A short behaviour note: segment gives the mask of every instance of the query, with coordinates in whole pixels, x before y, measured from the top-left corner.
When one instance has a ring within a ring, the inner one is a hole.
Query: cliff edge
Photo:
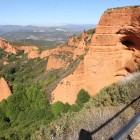
[[[113,9],[109,9],[102,15],[96,30],[95,34],[91,37],[91,41],[88,47],[89,51],[86,54],[73,74],[70,75],[63,79],[52,93],[52,103],[57,101],[61,101],[65,103],[67,102],[74,105],[78,93],[82,88],[89,92],[90,95],[93,96],[97,93],[104,87],[118,81],[124,77],[130,74],[138,69],[138,65],[137,64],[140,60],[140,6],[133,6],[131,7],[117,8]]]

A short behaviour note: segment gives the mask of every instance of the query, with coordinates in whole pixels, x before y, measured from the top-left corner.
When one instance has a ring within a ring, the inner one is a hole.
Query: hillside
[[[19,40],[11,42],[10,41],[10,45],[15,46],[25,46],[29,45],[42,47],[46,47],[48,49],[56,48],[59,44],[60,46],[60,43],[53,41],[40,40],[26,39],[22,39],[24,40]]]
[[[74,35],[70,37],[66,42],[55,47],[49,45],[51,49],[34,46],[33,43],[38,44],[31,39],[20,40],[20,42],[9,42],[4,40],[0,40],[0,81],[1,85],[0,94],[0,139],[12,140],[17,139],[34,140],[45,139],[49,140],[53,139],[58,140],[77,140],[86,130],[90,135],[90,139],[101,139],[106,140],[118,130],[122,126],[135,114],[140,110],[140,90],[139,86],[140,74],[140,51],[139,47],[140,41],[140,6],[133,6],[129,7],[109,9],[103,13],[96,29],[91,29],[83,33],[78,36]]]
[[[0,35],[0,37],[6,40],[13,41],[15,41],[25,39],[41,40],[52,41],[56,41],[62,43],[66,41],[69,37],[76,33],[77,34],[81,34],[78,32],[73,32],[75,33],[71,32],[73,33],[69,32],[66,32],[54,30],[55,31],[41,32],[31,31],[27,31],[23,32],[19,31],[14,32],[10,32]]]

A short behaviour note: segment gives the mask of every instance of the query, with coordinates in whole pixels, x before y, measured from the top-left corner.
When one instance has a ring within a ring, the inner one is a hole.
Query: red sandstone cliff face
[[[38,49],[38,47],[32,46],[19,46],[21,47],[16,47],[18,51],[19,50],[24,50],[24,53],[28,53],[31,52],[39,50]]]
[[[87,43],[87,41],[91,39],[91,36],[83,33],[82,35],[78,37],[79,36],[74,36],[69,38],[69,40],[65,43],[60,45],[56,48],[51,50],[46,50],[41,53],[42,54],[37,54],[37,52],[35,51],[33,51],[28,54],[28,58],[31,59],[29,58],[34,58],[38,57],[43,58],[50,55],[51,54],[59,54],[61,52],[68,53],[72,54],[76,56],[77,55],[82,55],[86,53],[88,48]]]
[[[0,78],[0,102],[4,99],[8,98],[11,94],[12,96],[12,94],[8,85],[4,78]]]
[[[118,81],[122,78],[137,70],[137,63],[140,59],[140,7],[124,7],[126,8],[114,9],[110,9],[105,12],[102,16],[98,25],[96,31],[94,35],[91,39],[91,43],[89,45],[89,50],[82,61],[80,63],[78,67],[73,74],[70,75],[63,79],[52,93],[52,98],[54,98],[53,103],[59,100],[65,103],[67,102],[74,105],[77,95],[81,88],[83,88],[88,91],[91,96],[93,96],[100,91],[103,87],[111,84]],[[80,49],[80,44],[79,47]]]
[[[8,44],[10,43],[3,41],[5,40],[0,40],[0,48],[5,48],[5,51],[8,52],[15,54],[19,51],[17,50],[24,50],[24,53],[28,53],[31,52],[36,51],[39,49],[37,47],[33,46],[12,46]]]
[[[78,40],[78,36],[74,36],[70,38],[69,39],[66,43],[59,45],[56,49],[52,50],[51,54],[53,54],[53,55],[49,57],[47,66],[47,70],[50,70],[52,68],[56,69],[63,68],[67,68],[69,66],[70,62],[69,62],[72,58],[74,61],[77,57],[77,56],[81,55],[85,55],[87,52],[88,47],[85,40],[84,39],[87,36],[87,39],[90,38],[88,39],[92,38],[88,36],[87,35],[83,34],[81,36],[80,35]]]
[[[47,56],[50,56],[48,60],[48,62],[46,70],[51,70],[52,68],[55,69],[63,68],[67,68],[70,63],[69,64],[69,59],[73,59],[77,58],[77,56],[81,55],[85,55],[87,53],[88,49],[88,40],[92,39],[91,38],[91,36],[84,33],[80,36],[74,36],[69,38],[69,40],[65,43],[60,45],[56,48],[51,50],[47,50],[43,51],[40,55],[38,51],[32,51],[28,53],[28,58],[31,59],[29,58],[34,58],[38,57],[43,58]]]

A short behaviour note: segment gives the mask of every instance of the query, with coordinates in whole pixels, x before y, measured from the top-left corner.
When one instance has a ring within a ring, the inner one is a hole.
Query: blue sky
[[[101,16],[108,8],[123,7],[125,6],[140,5],[140,0],[0,0],[0,25],[32,25],[47,26],[51,26],[69,24],[98,24],[99,21]]]

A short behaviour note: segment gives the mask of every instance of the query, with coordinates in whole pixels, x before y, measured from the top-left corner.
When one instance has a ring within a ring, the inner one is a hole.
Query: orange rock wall
[[[52,95],[53,103],[57,101],[61,101],[65,103],[67,102],[71,104],[74,104],[77,97],[78,92],[83,88],[92,96],[99,92],[102,88],[120,80],[122,78],[137,70],[138,69],[137,62],[139,61],[140,51],[140,42],[139,44],[140,38],[140,7],[124,7],[126,8],[114,9],[109,9],[103,14],[97,27],[94,36],[92,36],[91,41],[88,52],[80,63],[78,67],[73,74],[68,76],[61,81],[51,95]]]
[[[59,54],[59,52],[64,52],[72,54],[76,56],[77,55],[81,55],[85,54],[85,48],[87,48],[86,43],[84,40],[84,39],[87,35],[83,33],[81,36],[81,40],[79,41],[78,42],[77,36],[70,37],[68,41],[67,40],[67,44],[64,45],[64,44],[59,45],[57,48],[50,50],[46,50],[41,53],[42,54],[38,54],[36,53],[38,52],[34,51],[29,52],[28,56],[29,60],[30,58],[34,58],[38,57],[43,58],[47,56],[48,56],[53,53],[54,54]],[[89,36],[89,40],[91,37],[92,36]]]
[[[7,99],[10,95],[12,95],[11,91],[7,83],[4,78],[0,78],[0,103],[3,99]]]
[[[33,59],[39,57],[40,57],[40,55],[38,51],[30,51],[28,54],[28,59]]]
[[[24,53],[28,53],[33,51],[37,51],[38,49],[38,47],[32,46],[21,46],[16,48],[19,50],[24,50]]]
[[[54,69],[65,68],[67,63],[66,62],[66,61],[60,58],[55,58],[55,56],[49,56],[48,63],[47,64],[47,68],[45,69],[49,70]]]

